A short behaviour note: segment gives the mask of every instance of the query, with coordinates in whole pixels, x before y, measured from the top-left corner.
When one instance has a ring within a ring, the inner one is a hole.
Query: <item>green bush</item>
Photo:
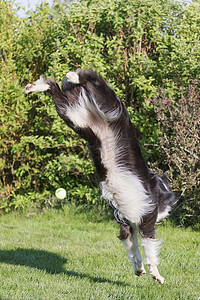
[[[195,80],[189,86],[187,90],[183,88],[181,89],[181,98],[176,102],[169,98],[165,90],[161,89],[157,97],[154,98],[154,106],[158,121],[159,130],[163,133],[159,136],[160,146],[160,150],[162,150],[165,159],[165,163],[169,168],[169,175],[173,184],[173,188],[177,191],[181,191],[181,196],[175,209],[176,222],[183,225],[191,225],[199,229],[200,219],[200,203],[199,199],[200,181],[200,167],[199,163],[200,159],[200,138],[199,134],[200,124],[200,93],[199,88],[200,82]]]
[[[55,1],[54,7],[50,9],[47,3],[43,2],[36,10],[29,13],[24,20],[17,17],[10,1],[0,0],[0,95],[1,99],[0,114],[0,131],[1,135],[0,146],[0,168],[1,172],[0,193],[0,206],[3,211],[13,208],[27,208],[33,201],[39,208],[49,203],[54,203],[54,195],[55,189],[62,186],[67,190],[67,197],[75,202],[99,204],[98,186],[93,165],[90,159],[85,142],[69,129],[57,115],[53,101],[43,94],[23,96],[23,87],[29,82],[35,81],[41,74],[53,77],[60,83],[67,72],[78,68],[93,68],[104,77],[125,103],[130,113],[132,122],[136,126],[143,153],[153,170],[169,167],[163,161],[166,153],[160,154],[159,139],[161,128],[150,99],[154,99],[157,94],[158,87],[162,87],[169,98],[178,104],[181,95],[180,86],[186,89],[193,79],[199,79],[199,57],[200,53],[199,36],[199,2],[195,2],[185,8],[177,2],[172,0],[146,0],[142,2],[137,0],[76,1],[65,5]],[[174,188],[182,191],[182,182],[177,179]],[[177,151],[178,144],[173,150]],[[170,168],[174,167],[168,162]],[[186,219],[190,218],[184,213]]]

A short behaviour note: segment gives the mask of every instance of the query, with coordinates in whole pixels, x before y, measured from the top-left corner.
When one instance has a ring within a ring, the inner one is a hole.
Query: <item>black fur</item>
[[[132,230],[131,226],[123,224],[120,224],[120,235],[117,237],[121,240],[126,240],[131,234]]]

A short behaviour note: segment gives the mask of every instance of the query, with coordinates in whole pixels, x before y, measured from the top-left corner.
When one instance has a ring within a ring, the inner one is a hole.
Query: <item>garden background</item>
[[[143,154],[152,170],[159,173],[168,170],[171,185],[177,196],[178,201],[172,213],[172,217],[178,226],[190,226],[199,230],[200,218],[200,202],[199,197],[200,177],[199,148],[200,108],[199,86],[200,74],[200,1],[195,1],[186,6],[174,0],[123,0],[55,1],[51,8],[45,1],[34,11],[30,11],[24,19],[17,15],[12,1],[0,0],[0,167],[0,212],[4,213],[13,210],[30,211],[34,209],[44,209],[50,207],[58,207],[62,205],[54,196],[55,191],[59,186],[67,189],[67,201],[76,205],[95,206],[101,211],[105,210],[105,202],[99,199],[98,183],[86,143],[70,130],[58,116],[52,99],[44,94],[24,95],[23,88],[27,83],[37,80],[40,75],[51,76],[60,83],[68,71],[73,71],[79,68],[92,68],[102,75],[127,106],[133,123],[136,128]]]

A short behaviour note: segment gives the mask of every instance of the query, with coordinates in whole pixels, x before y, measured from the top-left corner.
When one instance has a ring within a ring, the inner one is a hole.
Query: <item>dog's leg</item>
[[[27,94],[31,92],[42,92],[46,91],[50,88],[49,84],[48,84],[46,79],[41,76],[40,77],[35,83],[32,83],[34,84],[29,83],[25,86],[24,91]]]
[[[79,75],[75,72],[68,72],[66,75],[67,79],[71,82],[75,84],[79,84],[80,83],[79,79]]]
[[[156,240],[152,238],[147,238],[143,237],[142,240],[142,245],[144,248],[145,253],[146,257],[146,261],[151,275],[154,280],[162,284],[164,283],[164,279],[159,273],[157,268],[158,262],[158,257],[159,247],[160,243]]]
[[[119,237],[120,239],[123,243],[124,247],[127,252],[128,258],[130,263],[134,265],[133,266],[135,273],[137,276],[141,276],[146,273],[145,269],[144,268],[142,260],[138,246],[137,235],[137,229],[135,225],[131,228],[130,226],[126,226],[121,224],[120,227],[120,235]]]

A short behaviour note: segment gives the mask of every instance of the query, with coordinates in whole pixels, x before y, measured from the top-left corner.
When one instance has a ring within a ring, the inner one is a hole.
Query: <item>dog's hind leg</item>
[[[132,227],[131,227],[128,225],[126,225],[120,224],[120,234],[119,238],[123,243],[124,247],[127,252],[128,258],[130,263],[133,265],[134,271],[137,276],[141,276],[146,273],[145,269],[144,268],[142,260],[138,246],[137,235],[137,229],[135,225]]]
[[[164,278],[159,274],[157,267],[158,263],[158,254],[159,250],[160,242],[155,239],[151,238],[142,237],[142,245],[144,248],[145,253],[146,257],[146,262],[148,266],[149,270],[150,273],[153,279],[161,284],[165,283],[164,282]]]
[[[145,216],[144,215],[141,222],[139,225],[139,231],[142,237],[142,245],[144,249],[146,257],[146,262],[148,266],[151,275],[154,280],[162,284],[164,283],[164,279],[159,273],[157,268],[158,262],[158,258],[160,242],[155,239],[155,226],[157,215],[157,208],[156,206],[153,212]]]

